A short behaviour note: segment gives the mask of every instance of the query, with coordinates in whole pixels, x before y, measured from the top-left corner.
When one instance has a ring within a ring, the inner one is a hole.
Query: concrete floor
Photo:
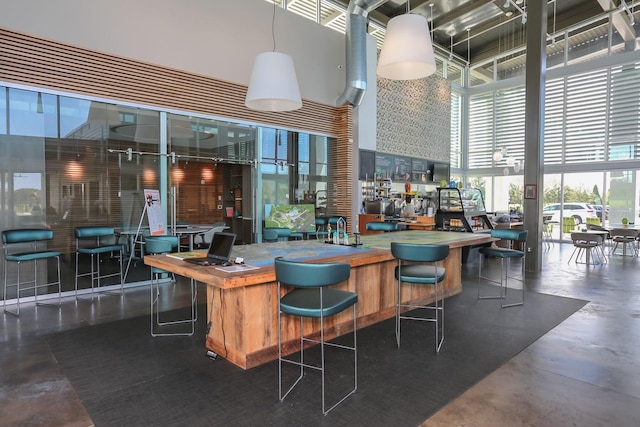
[[[544,255],[543,273],[527,275],[527,289],[548,294],[584,299],[591,302],[422,424],[429,426],[640,426],[640,281],[638,274],[640,259],[614,255],[602,266],[591,267],[567,261],[573,249],[572,245],[555,243]],[[92,303],[66,298],[61,308],[23,304],[20,319],[5,313],[0,327],[0,424],[6,426],[89,426],[94,425],[73,388],[61,372],[51,351],[41,338],[43,334],[140,315],[148,314],[148,286],[127,290],[124,297],[103,295]],[[473,286],[477,273],[477,263],[472,260],[462,268],[465,286]],[[175,306],[186,306],[189,298],[178,290],[187,286],[177,286]],[[495,311],[500,309],[497,301],[486,301],[488,305],[495,303]]]
[[[640,259],[613,255],[605,265],[593,267],[567,262],[573,250],[572,244],[556,244],[545,253],[541,275],[527,275],[527,289],[542,293],[588,300],[588,304],[497,370],[424,422],[423,426],[603,426],[640,426],[640,292]],[[472,266],[467,266],[467,273],[475,271]]]

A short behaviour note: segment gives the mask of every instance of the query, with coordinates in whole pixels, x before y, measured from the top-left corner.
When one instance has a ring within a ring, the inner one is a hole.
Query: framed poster
[[[162,235],[166,234],[163,218],[159,190],[153,189],[144,189],[147,217],[151,235]]]
[[[536,199],[537,197],[537,185],[533,184],[527,184],[525,185],[524,198],[527,199]]]

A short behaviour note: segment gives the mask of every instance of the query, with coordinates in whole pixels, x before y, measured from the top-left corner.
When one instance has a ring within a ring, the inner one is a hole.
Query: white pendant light
[[[395,80],[409,80],[423,78],[435,73],[436,67],[428,23],[424,16],[408,13],[392,18],[388,23],[386,33],[378,63],[377,74],[382,77]]]
[[[275,21],[276,5],[273,1],[272,37],[273,41],[273,51],[258,54],[255,59],[245,101],[245,105],[250,109],[264,111],[271,111],[276,112],[296,110],[302,107],[302,102],[293,61],[289,55],[276,51],[275,34]]]
[[[252,73],[246,97],[245,104],[250,109],[265,111],[288,111],[302,108],[302,102],[292,58],[288,55],[280,52],[265,52],[257,55],[254,62]]]

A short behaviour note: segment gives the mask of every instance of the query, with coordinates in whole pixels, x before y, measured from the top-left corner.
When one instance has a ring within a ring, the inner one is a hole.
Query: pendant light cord
[[[275,28],[276,5],[276,4],[275,0],[272,1],[273,6],[272,23],[272,34],[273,48],[273,52],[277,51],[276,50]]]

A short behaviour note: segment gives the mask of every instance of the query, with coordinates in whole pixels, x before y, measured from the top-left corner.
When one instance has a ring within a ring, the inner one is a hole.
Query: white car
[[[587,218],[598,218],[596,209],[592,205],[584,203],[562,203],[563,214],[562,212],[563,217],[574,217],[575,225],[579,225],[585,222]],[[561,206],[560,202],[543,207],[543,217],[546,222],[553,222],[560,223]]]

